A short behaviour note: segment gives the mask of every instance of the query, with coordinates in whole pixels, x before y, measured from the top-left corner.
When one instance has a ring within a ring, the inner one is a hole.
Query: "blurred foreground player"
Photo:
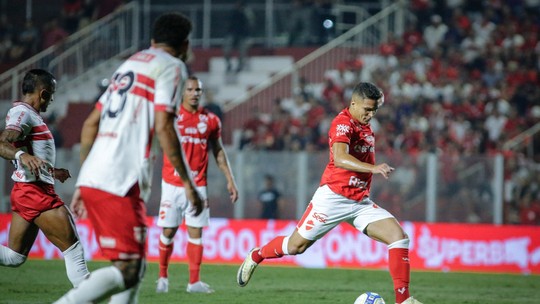
[[[156,138],[184,183],[187,197],[194,207],[196,215],[202,211],[203,204],[189,175],[174,127],[175,110],[186,75],[186,67],[180,59],[185,56],[189,46],[188,36],[192,27],[190,20],[181,14],[169,13],[159,17],[155,23],[152,35],[151,48],[136,53],[123,63],[113,75],[109,86],[84,124],[81,136],[81,157],[82,165],[71,207],[78,217],[88,216],[95,229],[97,240],[103,254],[112,262],[112,266],[102,268],[92,272],[89,278],[63,296],[55,303],[81,303],[98,302],[112,296],[109,303],[136,303],[138,289],[145,270],[146,210],[145,203],[150,193],[153,164],[157,147]]]
[[[375,138],[369,122],[384,101],[384,96],[381,90],[371,83],[360,83],[354,88],[349,107],[341,111],[333,121],[329,131],[329,143],[330,149],[329,162],[322,176],[320,184],[305,212],[292,235],[276,237],[264,246],[252,249],[239,269],[237,275],[237,283],[242,287],[247,285],[257,265],[265,259],[280,258],[284,256],[301,254],[332,229],[342,222],[347,222],[374,240],[387,244],[389,251],[389,271],[394,283],[396,303],[407,304],[422,304],[409,295],[410,268],[408,247],[409,239],[394,216],[374,203],[369,197],[372,178],[373,174],[380,174],[387,179],[394,168],[385,163],[375,165]]]

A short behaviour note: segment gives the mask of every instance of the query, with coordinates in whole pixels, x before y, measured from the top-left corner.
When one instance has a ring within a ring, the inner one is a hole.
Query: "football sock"
[[[171,256],[173,251],[174,245],[174,239],[165,237],[166,236],[160,235],[159,246],[159,277],[162,277],[167,278],[168,276],[168,267],[170,259]]]
[[[267,259],[280,258],[285,254],[283,249],[284,245],[283,245],[286,240],[285,247],[288,242],[289,238],[284,236],[278,236],[262,247],[258,253],[261,259],[260,259],[262,262],[262,259]],[[261,263],[257,259],[252,256],[253,260],[257,263]]]
[[[111,266],[102,268],[92,272],[89,277],[81,282],[78,287],[72,289],[54,303],[57,304],[96,303],[101,301],[112,295],[125,290],[125,285],[122,273],[115,266]]]
[[[388,245],[389,251],[389,271],[393,281],[396,300],[396,303],[401,303],[410,297],[409,292],[410,273],[409,252],[408,247],[409,243],[409,239],[403,239]]]
[[[79,241],[73,244],[73,245],[63,252],[64,259],[65,263],[67,276],[74,287],[77,287],[85,278],[89,276],[89,272],[84,256],[83,247]]]
[[[25,262],[27,257],[14,251],[8,247],[1,245],[0,246],[0,265],[12,267],[17,267],[21,265]]]
[[[194,239],[188,238],[187,251],[189,274],[189,283],[194,284],[200,280],[200,269],[202,261],[203,253],[203,248],[202,244],[201,239]]]
[[[110,300],[107,304],[118,304],[133,303],[137,303],[138,299],[138,295],[140,288],[140,282],[133,287],[121,292],[117,293],[112,296],[111,296]]]

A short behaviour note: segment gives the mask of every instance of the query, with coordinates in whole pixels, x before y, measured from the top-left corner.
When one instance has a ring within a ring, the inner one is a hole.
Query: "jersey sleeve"
[[[25,136],[31,133],[30,132],[32,127],[30,121],[30,116],[24,107],[18,106],[10,109],[6,117],[6,129],[19,131]]]
[[[163,71],[156,80],[155,93],[155,111],[164,111],[174,113],[176,108],[179,104],[183,83],[186,77],[184,69],[183,63],[179,62],[179,63],[166,65]]]
[[[331,148],[334,143],[339,142],[349,144],[351,143],[351,139],[353,128],[349,118],[344,115],[339,115],[333,120],[328,132],[329,140],[329,144]]]

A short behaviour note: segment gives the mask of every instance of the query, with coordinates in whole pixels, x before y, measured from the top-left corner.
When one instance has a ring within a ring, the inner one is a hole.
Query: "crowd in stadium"
[[[349,103],[351,90],[361,76],[373,81],[386,93],[386,101],[371,124],[377,135],[377,150],[385,155],[404,155],[417,157],[426,152],[436,152],[448,161],[445,182],[450,185],[455,178],[456,167],[467,156],[503,153],[507,161],[506,182],[508,189],[505,199],[507,209],[505,222],[538,224],[540,220],[540,181],[534,180],[535,172],[528,169],[520,154],[502,147],[505,142],[540,121],[539,42],[540,17],[537,6],[532,9],[519,0],[509,3],[498,1],[468,1],[462,5],[450,6],[450,1],[445,5],[423,7],[419,4],[429,1],[412,1],[418,17],[417,22],[411,24],[401,36],[393,37],[380,47],[378,68],[362,73],[365,63],[360,57],[344,62],[328,73],[321,90],[316,90],[307,77],[302,79],[292,98],[276,98],[273,113],[260,113],[255,110],[253,117],[245,124],[240,145],[242,149],[273,150],[327,150],[327,130],[331,119]],[[482,221],[472,211],[470,221]],[[484,186],[480,185],[472,191],[483,191]],[[453,220],[448,212],[448,221]]]

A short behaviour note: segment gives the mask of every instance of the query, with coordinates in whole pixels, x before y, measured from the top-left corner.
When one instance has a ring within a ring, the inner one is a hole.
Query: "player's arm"
[[[0,133],[0,156],[5,159],[9,160],[13,160],[18,159],[24,167],[28,168],[35,176],[39,176],[39,171],[41,167],[46,165],[46,162],[40,158],[32,155],[14,147],[12,143],[16,141],[19,137],[22,131],[11,129],[7,129]]]
[[[335,142],[332,146],[332,150],[334,158],[334,163],[336,167],[351,171],[366,173],[380,174],[384,176],[382,177],[388,178],[389,173],[393,171],[394,168],[385,163],[377,165],[373,165],[359,160],[353,156],[349,152],[349,144],[342,142]]]
[[[100,111],[95,107],[93,110],[84,122],[81,134],[80,156],[80,160],[81,164],[85,161],[92,147],[97,135],[99,127],[101,115]]]
[[[176,132],[174,128],[174,114],[164,111],[155,111],[155,131],[163,151],[171,163],[178,173],[182,181],[187,194],[188,198],[195,208],[195,215],[201,214],[203,207],[203,202],[198,193],[195,187],[188,170],[188,166],[186,162],[182,151],[180,147],[180,143]]]
[[[223,173],[226,178],[227,182],[227,188],[230,195],[231,201],[233,203],[237,202],[238,196],[238,190],[236,184],[226,152],[223,146],[222,140],[219,137],[217,138],[210,139],[210,142],[212,149],[214,157],[215,157],[216,163],[219,168]]]

